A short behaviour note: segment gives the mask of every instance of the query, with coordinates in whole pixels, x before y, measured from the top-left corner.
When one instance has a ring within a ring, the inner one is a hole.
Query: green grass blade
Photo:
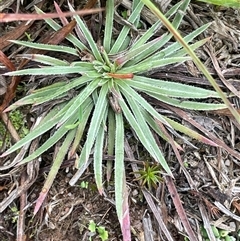
[[[188,0],[182,3],[179,3],[181,6],[177,6],[177,8],[179,7],[180,11],[178,12],[174,18],[172,25],[177,29],[179,26],[181,22],[184,15],[184,14],[181,13],[181,11],[184,12],[185,12],[188,6],[190,0]],[[172,37],[172,34],[167,34],[163,36],[162,35],[161,41],[159,41],[158,45],[158,49],[165,45]],[[137,63],[143,59],[137,57],[137,58],[134,59],[130,61],[125,65],[127,66],[131,66]],[[164,53],[161,53],[159,56],[159,58],[162,58],[164,55]],[[134,44],[133,48],[134,48],[135,44]],[[147,55],[150,55],[150,51],[149,54]],[[154,51],[151,52],[154,53]],[[136,46],[138,46],[137,44]]]
[[[177,39],[177,41],[181,43],[181,44],[189,55],[190,55],[197,66],[199,68],[209,81],[217,92],[232,114],[235,118],[238,123],[240,123],[240,115],[237,111],[232,105],[228,99],[214,79],[206,68],[205,66],[197,56],[195,53],[184,40],[180,34],[168,20],[161,12],[160,10],[156,8],[154,4],[151,1],[147,0],[142,0],[151,10],[164,24],[172,34],[174,34],[175,39]],[[186,3],[189,1],[185,1]]]
[[[161,37],[157,38],[155,38],[155,39],[149,42],[138,47],[139,48],[130,49],[125,55],[118,58],[115,61],[118,67],[118,68],[123,66],[124,65],[129,61],[133,59],[134,59],[131,63],[134,64],[136,63],[135,59],[142,59],[146,58],[147,56],[153,52],[156,52],[159,48],[158,44],[160,41]]]
[[[106,3],[106,17],[105,26],[104,35],[103,46],[106,52],[109,53],[111,46],[112,37],[114,13],[114,0],[107,0]]]
[[[142,1],[140,0],[133,0],[132,3],[131,11],[135,11],[134,10],[137,6],[139,3],[140,2]],[[138,27],[141,15],[139,14],[137,18],[133,23],[133,25],[137,28]]]
[[[152,105],[151,105],[140,95],[126,83],[122,81],[118,81],[117,83],[122,93],[127,96],[131,96],[133,98],[145,109],[155,118],[162,122],[164,124],[169,126],[170,127],[163,117],[163,116],[158,113],[153,107]]]
[[[75,123],[79,118],[79,114],[77,112],[74,114],[66,121],[66,125],[62,126],[60,126],[48,140],[44,143],[34,152],[21,161],[21,164],[26,163],[34,159],[39,156],[44,152],[47,150],[59,141],[69,130],[70,129],[66,128],[67,125],[71,125]],[[91,99],[89,98],[83,103],[82,107],[84,110],[84,118],[85,116],[86,112],[86,108],[88,111],[88,107],[91,103]]]
[[[52,92],[47,95],[47,94],[42,92],[40,93],[36,92],[36,94],[39,94],[38,97],[34,96],[33,97],[35,105],[37,104],[38,105],[45,102],[50,101],[54,99],[58,99],[61,97],[59,96],[67,95],[70,90],[74,88],[79,87],[91,81],[92,79],[88,77],[83,76],[79,78],[77,78],[75,79],[61,87]],[[29,99],[31,100],[31,96]],[[48,93],[48,90],[47,91]]]
[[[45,182],[41,192],[37,200],[36,205],[34,209],[34,214],[36,214],[41,206],[43,202],[46,197],[49,190],[52,185],[55,178],[66,155],[68,151],[75,134],[76,130],[71,130],[67,135],[62,145],[59,149],[55,160],[53,161],[53,165],[51,168],[47,178]]]
[[[135,118],[129,109],[123,98],[119,98],[119,103],[121,107],[125,117],[129,123],[136,133],[139,139],[143,145],[152,157],[158,162],[159,162],[169,175],[172,175],[170,170],[152,135],[152,134],[143,117],[139,110],[139,106],[136,104],[134,100],[129,97],[129,95],[125,95],[125,97],[130,105],[135,116]]]
[[[33,68],[26,69],[14,71],[6,73],[5,75],[12,76],[31,75],[45,75],[43,76],[50,75],[62,75],[74,73],[83,73],[83,74],[87,72],[86,66],[55,66],[51,67],[35,68]],[[88,70],[91,71],[93,70]]]
[[[184,40],[185,40],[187,44],[188,43],[194,39],[206,30],[211,24],[212,23],[208,23],[203,25],[186,36],[185,35]],[[175,52],[179,49],[183,47],[182,46],[179,42],[175,42],[175,43],[171,45],[163,50],[162,50],[165,54],[166,57],[170,56],[171,54]],[[185,52],[186,54],[186,51]]]
[[[147,42],[159,29],[161,25],[162,25],[160,21],[158,21],[149,28],[147,30],[131,47],[130,50],[134,50],[134,49],[138,48]]]
[[[161,25],[162,25],[161,21],[158,21],[149,28],[147,30],[134,44],[131,49],[131,50],[139,47],[145,43],[159,30]],[[179,2],[173,6],[166,14],[166,17],[170,17],[174,14],[176,13],[180,6],[181,6],[182,2]]]
[[[171,171],[168,165],[155,140],[146,122],[140,110],[140,106],[136,103],[134,99],[132,99],[129,95],[125,95],[126,100],[127,99],[132,111],[133,112],[139,127],[141,130],[141,132],[135,130],[137,135],[141,141],[150,154],[156,161],[160,163],[164,170],[170,175],[172,175]],[[124,113],[126,118],[128,119],[128,114]],[[142,139],[142,141],[139,137],[143,134]],[[135,128],[131,125],[133,129]]]
[[[172,23],[172,24],[177,31],[178,28],[182,22],[182,20],[185,14],[184,14],[186,11],[190,3],[190,0],[186,0],[182,2],[182,4],[179,9],[181,11],[178,11]],[[146,3],[146,1],[149,2],[148,0],[140,0],[142,1],[148,6]]]
[[[226,105],[224,104],[220,104],[208,103],[191,101],[179,99],[169,98],[169,97],[158,94],[152,93],[146,91],[147,94],[148,92],[148,95],[153,97],[158,100],[176,107],[188,109],[195,110],[202,110],[206,111],[213,110],[217,110],[226,108]]]
[[[87,41],[89,45],[96,60],[104,62],[101,54],[90,32],[87,27],[83,21],[80,16],[76,15],[74,15],[73,18],[75,18],[76,21],[78,26],[79,26]],[[68,4],[70,11],[75,12],[75,11],[69,2]]]
[[[82,150],[81,154],[79,158],[76,162],[78,167],[79,167],[84,163],[86,163],[88,159],[95,140],[99,129],[104,117],[106,109],[108,105],[107,97],[108,89],[108,85],[106,82],[101,88],[99,95],[99,97],[95,106],[93,114],[89,128],[87,136],[87,139]]]
[[[19,141],[5,152],[5,153],[2,154],[2,156],[5,156],[15,151],[31,141],[36,138],[40,136],[46,132],[50,129],[57,124],[57,122],[61,119],[61,115],[62,113],[59,114],[59,107],[55,107],[57,108],[52,109],[48,114],[36,128],[32,130],[29,134]]]
[[[39,156],[57,143],[65,134],[69,132],[69,128],[68,130],[65,126],[62,126],[56,130],[53,135],[49,138],[35,151],[30,155],[23,159],[20,164],[23,164],[29,162],[33,160]],[[76,122],[78,118],[78,116],[75,112],[75,115],[72,115],[70,119],[66,122],[66,125],[70,125]]]
[[[9,111],[13,110],[21,106],[29,104],[37,104],[35,100],[36,99],[39,97],[45,96],[49,96],[50,95],[54,92],[58,90],[59,88],[64,87],[65,83],[63,82],[57,82],[59,83],[55,83],[50,86],[45,87],[41,89],[37,90],[36,89],[32,94],[28,95],[25,97],[21,99],[9,106],[6,110]],[[37,92],[40,91],[43,89],[44,95],[43,95],[40,93]],[[36,93],[34,93],[35,91],[36,91]]]
[[[37,62],[48,65],[53,66],[67,66],[71,65],[66,61],[64,60],[60,60],[56,58],[45,55],[39,54],[22,54],[21,57]]]
[[[145,109],[141,108],[141,111],[144,118],[148,124],[151,128],[153,130],[166,141],[168,141],[168,139],[165,134],[164,134],[156,123],[156,122],[153,118]]]
[[[226,7],[239,8],[240,8],[240,4],[239,0],[226,0],[228,1],[224,0],[197,0],[203,2],[210,4],[213,4]]]
[[[86,108],[86,109],[83,113],[83,115],[79,121],[75,138],[69,153],[70,153],[70,156],[73,156],[75,154],[77,147],[78,147],[83,135],[85,129],[89,119],[91,113],[93,108],[93,102],[91,99],[91,101],[87,107]]]
[[[109,156],[113,156],[114,155],[115,137],[116,124],[115,123],[115,115],[112,109],[110,108],[109,107],[108,116],[108,133],[107,137],[108,137],[107,143],[108,143],[107,149],[107,153]],[[112,170],[113,162],[112,160],[108,160],[107,163],[107,172],[106,170],[107,181],[110,181]]]
[[[105,111],[105,117],[104,115],[103,121],[100,125],[97,136],[96,135],[96,140],[94,148],[94,171],[95,181],[99,192],[102,196],[103,191],[102,176],[103,176],[102,169],[103,150],[104,138],[104,133],[106,128],[105,125],[107,113]]]
[[[118,52],[121,48],[130,30],[130,27],[126,26],[124,26],[119,35],[113,46],[110,51],[109,54],[114,54]],[[139,2],[139,3],[132,13],[128,19],[128,20],[130,23],[134,23],[138,17],[144,5],[142,2]]]
[[[77,78],[66,84],[64,82],[53,84],[49,86],[33,91],[33,93],[19,100],[9,107],[10,110],[23,105],[31,104],[38,105],[46,102],[51,100],[60,98],[60,96],[67,95],[67,92],[72,89],[76,87],[80,86],[92,80],[91,79],[91,78],[83,76],[78,78]]]
[[[35,49],[50,51],[65,53],[71,54],[77,56],[79,56],[79,54],[76,49],[70,47],[59,45],[44,44],[38,43],[29,42],[27,41],[11,40],[11,42],[19,45],[24,46]]]
[[[207,42],[209,42],[209,38],[204,38],[206,39],[203,39],[194,43],[195,44],[189,44],[190,48],[193,50],[195,50],[202,46]],[[182,48],[182,49],[177,50],[179,51],[174,52],[170,55],[168,56],[171,57],[179,57],[187,55],[186,51]],[[155,56],[154,57],[155,59]]]
[[[119,73],[143,73],[154,69],[159,68],[163,66],[175,63],[179,63],[192,59],[189,57],[170,57],[172,58],[167,58],[151,61],[146,62],[144,61],[132,66],[124,67],[118,71],[116,72]]]
[[[83,51],[89,51],[89,49],[76,37],[72,34],[70,34],[65,38],[69,41],[75,46],[79,49]],[[54,30],[56,31],[62,28],[63,27],[58,24],[58,23],[51,19],[45,19],[44,21]],[[37,13],[43,14],[44,12],[40,9],[35,6],[35,9]]]
[[[65,122],[78,108],[92,93],[94,90],[106,82],[108,80],[96,79],[88,84],[84,89],[77,97],[71,106],[66,112],[65,114],[59,122],[58,126],[59,126]]]
[[[116,209],[118,218],[121,224],[122,223],[121,221],[123,217],[123,203],[124,191],[125,185],[124,187],[125,181],[124,183],[125,178],[124,157],[124,131],[123,118],[121,113],[119,114],[115,114],[116,122],[116,126],[115,147],[115,195]]]
[[[167,117],[164,117],[171,125],[176,130],[192,138],[200,141],[208,145],[217,146],[219,146],[216,143],[207,138],[195,131],[175,121]]]
[[[171,48],[168,47],[154,55],[152,54],[162,47],[165,43],[165,42],[169,40],[170,35],[165,35],[164,37],[160,37],[155,39],[148,43],[149,45],[152,41],[152,43],[150,47],[146,46],[142,52],[141,47],[142,49],[144,45],[137,45],[137,48],[135,44],[134,44],[132,49],[129,50],[128,55],[132,52],[136,51],[136,49],[140,49],[139,50],[138,54],[135,55],[134,59],[127,63],[127,66],[131,66],[139,62],[143,59],[146,59],[146,57],[150,56],[149,58],[152,60],[158,59],[163,57],[167,57],[169,55],[174,51],[178,50],[181,46],[178,42],[170,46]],[[193,32],[186,37],[186,41],[190,41],[197,36],[206,29],[209,25],[210,24],[206,24]],[[126,58],[129,56],[125,55],[127,56],[125,56],[121,58]],[[143,62],[148,62],[149,60],[148,59]],[[120,60],[119,60],[119,62],[124,62]],[[152,56],[156,56],[155,58]],[[155,43],[153,42],[158,41]],[[181,4],[177,5],[180,6],[180,5]]]
[[[129,86],[133,87],[133,88],[143,92],[153,93],[170,97],[188,98],[192,98],[196,99],[214,97],[219,99],[219,95],[214,91],[209,90],[198,87],[193,86],[174,82],[159,80],[141,76],[136,76],[136,74],[132,80],[127,82]]]
[[[142,63],[142,64],[154,61],[159,59],[160,58],[164,59],[166,58],[170,58],[183,57],[187,55],[186,51],[185,50],[181,48],[181,46],[177,44],[178,45],[172,44],[176,46],[174,48],[170,48],[172,47],[172,45],[167,48],[160,51],[155,54],[153,54],[149,57],[140,62]],[[203,45],[208,41],[209,41],[209,38],[205,38],[207,39],[203,39],[191,45],[188,46],[190,46],[192,50],[194,50]],[[136,57],[136,60],[132,63],[131,61],[126,64],[126,66],[131,65],[129,64],[134,64],[138,62]]]

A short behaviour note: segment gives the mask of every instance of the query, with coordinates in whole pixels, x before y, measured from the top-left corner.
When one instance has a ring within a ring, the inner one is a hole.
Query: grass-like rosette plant
[[[147,161],[145,162],[144,163],[144,167],[138,171],[133,173],[135,174],[139,174],[139,176],[136,180],[140,181],[141,185],[142,186],[146,186],[149,190],[153,190],[151,189],[154,188],[156,189],[159,183],[163,181],[162,177],[161,176],[161,168],[159,164],[157,163],[153,164],[149,164],[151,163]]]
[[[183,62],[190,59],[177,41],[170,44],[172,36],[169,32],[160,37],[154,37],[161,26],[161,21],[157,22],[135,39],[131,39],[131,32],[138,33],[138,29],[141,11],[144,5],[140,0],[133,0],[131,13],[127,20],[129,24],[122,27],[118,36],[113,35],[114,21],[114,0],[107,0],[105,26],[100,46],[94,40],[85,22],[81,17],[74,15],[76,26],[74,34],[69,34],[66,38],[69,42],[69,47],[61,45],[56,46],[23,41],[13,41],[14,43],[33,48],[70,54],[83,57],[76,61],[70,63],[65,60],[59,59],[45,55],[35,54],[23,54],[22,57],[41,63],[41,67],[18,70],[7,74],[12,76],[21,75],[60,75],[75,74],[73,78],[67,82],[63,81],[35,90],[29,95],[18,101],[7,109],[8,111],[24,105],[38,105],[58,99],[63,99],[72,90],[77,94],[71,99],[52,108],[36,127],[24,138],[10,148],[2,155],[7,155],[17,150],[38,137],[51,130],[51,136],[33,153],[21,160],[18,164],[23,164],[35,159],[59,141],[63,140],[38,200],[36,204],[35,214],[41,205],[65,157],[77,156],[75,166],[80,169],[73,178],[71,184],[76,182],[87,165],[91,154],[93,158],[93,162],[95,178],[99,192],[103,193],[103,174],[102,167],[103,151],[106,140],[108,144],[107,154],[115,156],[114,167],[116,211],[121,225],[123,227],[127,204],[125,184],[124,155],[124,134],[125,122],[130,126],[143,146],[156,162],[160,164],[168,175],[173,175],[153,135],[153,131],[167,141],[169,140],[157,123],[161,122],[169,130],[176,130],[207,143],[209,143],[206,138],[157,112],[154,107],[143,97],[147,95],[165,103],[182,108],[197,110],[210,110],[224,108],[225,104],[218,104],[204,103],[204,99],[211,97],[218,98],[218,94],[213,91],[183,84],[146,77],[146,73],[160,68],[166,65]],[[181,1],[172,7],[166,14],[176,30],[179,26],[190,1]],[[193,50],[204,44],[206,40],[194,42],[192,40],[206,29],[210,25],[206,24],[183,38],[190,45]],[[55,32],[62,27],[55,21],[49,18],[46,22]],[[80,143],[84,145],[78,153]],[[38,13],[42,13],[41,9],[36,9]],[[74,11],[70,4],[69,10]]]

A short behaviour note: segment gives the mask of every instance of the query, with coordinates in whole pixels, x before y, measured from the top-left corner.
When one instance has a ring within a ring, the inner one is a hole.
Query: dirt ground
[[[102,197],[98,192],[94,179],[93,166],[90,164],[75,186],[70,186],[68,182],[76,171],[74,167],[74,160],[65,160],[41,209],[37,214],[33,216],[34,205],[39,194],[51,164],[54,153],[54,148],[41,156],[41,162],[37,161],[31,162],[26,166],[14,167],[4,170],[4,165],[9,165],[14,159],[16,154],[0,159],[0,241],[22,240],[57,241],[76,241],[101,240],[99,233],[88,230],[91,219],[99,227],[104,227],[108,234],[108,240],[122,240],[121,230],[114,207],[114,188],[113,177],[104,183],[104,193]],[[240,173],[240,157],[239,148],[240,144],[239,125],[227,110],[215,112],[187,112],[174,108],[170,110],[149,98],[149,102],[161,111],[181,122],[196,129],[198,123],[198,131],[219,144],[217,148],[189,139],[193,146],[182,143],[183,150],[181,155],[185,169],[179,164],[170,144],[160,141],[159,144],[174,175],[174,183],[181,201],[187,219],[199,240],[204,240],[201,231],[202,226],[209,227],[214,224],[219,230],[227,230],[232,240],[240,240],[240,185],[239,181]],[[239,100],[240,80],[239,66],[240,62],[240,11],[236,9],[217,7],[193,1],[190,6],[179,31],[184,35],[205,23],[212,21],[212,25],[200,37],[211,37],[207,44],[197,51],[198,55],[218,82],[220,87],[228,93],[232,90],[238,95],[229,99],[240,110]],[[173,241],[189,240],[184,237],[186,233],[179,217],[179,210],[173,196],[166,187],[167,179],[163,179],[156,189],[148,190],[140,185],[133,175],[133,164],[143,169],[143,161],[149,158],[147,154],[142,154],[142,148],[132,135],[127,137],[136,162],[130,162],[127,154],[125,159],[130,211],[132,240],[139,241],[160,241],[169,240],[159,223],[164,223]],[[162,69],[161,71],[151,74],[156,78],[177,81],[207,88],[211,88],[209,83],[191,62]],[[19,49],[14,45],[5,46],[4,38],[10,31],[14,39],[12,30],[17,28],[18,23],[0,23],[0,48],[8,57]],[[32,8],[26,9],[30,1],[18,6],[17,1],[11,4],[4,12],[16,12],[17,8],[21,11],[31,12]],[[33,35],[37,30],[40,35],[48,30],[39,20],[27,30],[23,30]],[[26,118],[26,126],[30,128],[34,120],[34,116],[27,108],[22,110]],[[20,83],[20,87],[32,88],[36,85],[30,79]],[[20,99],[24,93],[18,91],[15,99]],[[194,121],[195,127],[187,121],[186,115]],[[8,144],[3,142],[1,153],[7,148]],[[48,1],[49,9],[53,11],[53,4]],[[177,1],[165,1],[172,5]],[[60,4],[64,6],[64,1],[56,1]],[[105,162],[112,158],[105,156]],[[4,74],[4,70],[0,68],[0,74]],[[195,187],[198,192],[193,191],[191,187]],[[0,133],[0,139],[6,140]],[[22,234],[16,231],[22,229]]]

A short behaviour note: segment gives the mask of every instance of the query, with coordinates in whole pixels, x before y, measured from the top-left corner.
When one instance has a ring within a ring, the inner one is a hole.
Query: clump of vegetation
[[[156,189],[159,183],[163,181],[162,177],[161,176],[161,167],[158,163],[150,164],[151,163],[147,161],[143,163],[144,165],[143,169],[138,170],[140,171],[134,172],[135,174],[139,174],[139,177],[135,179],[139,181],[140,181],[141,185],[144,186],[145,186],[145,184],[150,191],[153,187],[154,188]]]
[[[105,228],[104,226],[99,226],[92,220],[90,220],[88,228],[91,233],[92,231],[92,235],[96,235],[95,236],[97,235],[102,241],[106,241],[108,238],[108,232]],[[91,235],[89,238],[90,241],[92,240],[92,239]]]
[[[20,110],[15,110],[9,113],[9,119],[11,122],[13,126],[18,133],[20,137],[20,138],[24,138],[28,133],[29,131],[24,120],[26,118]],[[0,149],[5,143],[6,147],[9,147],[10,145],[10,138],[11,138],[8,131],[7,132],[6,126],[2,123],[0,121],[0,137],[1,135],[0,142]]]
[[[80,59],[72,62],[40,54],[22,54],[23,58],[30,59],[41,64],[41,68],[31,68],[7,73],[11,76],[22,75],[59,75],[76,74],[67,82],[63,81],[35,90],[29,95],[18,101],[7,109],[9,111],[23,105],[39,105],[67,97],[70,91],[74,90],[74,96],[52,108],[36,127],[26,136],[3,154],[5,156],[17,150],[36,138],[51,130],[51,136],[34,152],[20,162],[20,165],[31,161],[62,140],[62,142],[35,207],[34,214],[38,211],[49,190],[66,155],[70,157],[77,156],[75,165],[82,171],[76,173],[69,184],[74,185],[87,165],[90,156],[93,155],[93,162],[95,178],[99,193],[103,194],[103,175],[102,164],[104,144],[108,140],[109,146],[107,151],[109,155],[114,154],[115,184],[115,200],[117,213],[124,235],[129,228],[129,218],[126,211],[128,209],[125,179],[124,156],[124,125],[126,121],[132,129],[143,146],[167,174],[173,176],[169,167],[154,137],[153,132],[166,141],[170,141],[166,134],[166,129],[176,134],[176,130],[208,144],[213,143],[194,131],[161,114],[150,104],[145,96],[170,105],[193,110],[209,110],[225,108],[226,104],[204,103],[205,98],[219,98],[218,94],[214,91],[178,83],[146,77],[148,72],[169,64],[180,63],[190,59],[179,42],[170,42],[172,34],[168,33],[156,38],[155,34],[162,25],[160,20],[132,42],[131,33],[138,34],[138,29],[141,11],[144,5],[141,0],[133,0],[132,11],[127,20],[129,24],[122,27],[117,36],[113,34],[114,22],[114,0],[108,0],[106,4],[106,21],[100,45],[95,42],[86,24],[82,18],[76,15],[70,25],[76,25],[75,34],[69,34],[66,38],[70,43],[71,47],[42,44],[24,41],[12,41],[16,44],[38,49],[71,54]],[[176,30],[181,22],[190,1],[181,1],[174,6],[166,13],[167,17],[172,19],[172,25]],[[146,166],[142,173],[143,180],[149,187],[156,184],[160,180],[156,175],[159,171],[157,167]],[[208,40],[192,41],[210,25],[206,24],[188,35],[184,39],[193,51]],[[57,22],[47,18],[46,23],[57,32],[61,27]],[[84,143],[80,152],[78,151],[80,143]],[[69,10],[75,11],[69,3]],[[37,13],[42,13],[41,9],[36,9]]]
[[[233,236],[229,234],[229,231],[217,228],[218,227],[212,226],[211,227],[212,231],[214,235],[218,241],[234,241],[237,239],[233,237]],[[201,227],[201,234],[204,240],[205,241],[210,241],[206,230],[204,227]]]

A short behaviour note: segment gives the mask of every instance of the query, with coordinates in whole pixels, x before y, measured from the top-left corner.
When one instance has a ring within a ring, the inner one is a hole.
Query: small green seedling
[[[157,188],[157,184],[162,181],[162,178],[160,174],[161,172],[161,166],[158,164],[149,165],[151,164],[148,161],[144,163],[144,168],[134,173],[139,174],[141,175],[135,180],[139,180],[141,181],[141,185],[144,186],[146,185],[149,190],[153,189],[152,188],[152,187]]]
[[[28,34],[27,32],[23,33],[25,34],[29,42],[30,40],[32,43],[33,39],[31,38],[31,34]]]
[[[83,189],[88,189],[88,184],[90,183],[83,181],[80,183],[80,187]]]
[[[126,19],[127,19],[129,15],[127,10],[125,10],[121,12],[123,18]]]
[[[107,240],[108,238],[108,231],[105,230],[105,227],[96,225],[96,223],[92,220],[90,220],[88,228],[90,232],[97,234],[101,239],[103,241]],[[92,239],[92,237],[89,237],[89,240],[91,241]]]
[[[19,210],[18,209],[15,205],[11,207],[10,208],[12,212],[12,216],[11,219],[12,219],[12,223],[16,223],[18,219],[19,214]]]
[[[218,227],[212,226],[211,227],[214,235],[218,241],[235,241],[236,239],[236,238],[230,235],[229,236],[229,231],[217,228]],[[203,227],[201,227],[201,234],[203,238],[204,241],[209,241],[208,235],[206,229]]]

